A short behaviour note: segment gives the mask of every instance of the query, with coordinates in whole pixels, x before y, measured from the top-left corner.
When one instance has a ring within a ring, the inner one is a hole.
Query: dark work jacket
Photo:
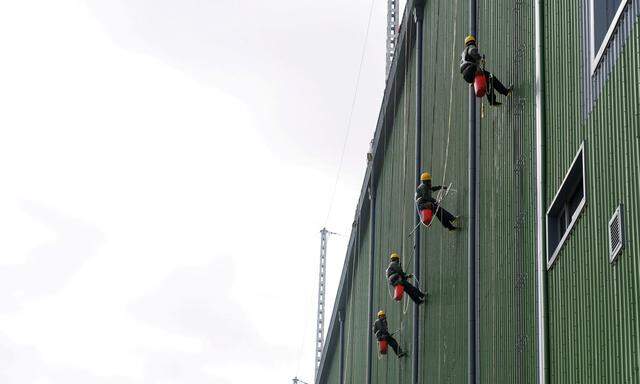
[[[400,261],[391,261],[387,269],[386,268],[386,273],[389,283],[394,286],[398,284],[401,280],[405,279],[405,275],[402,268]]]
[[[418,210],[422,211],[421,210],[429,208],[429,204],[435,202],[432,196],[432,192],[442,189],[442,186],[433,186],[429,187],[426,182],[421,182],[416,191],[416,202],[418,206]]]
[[[374,323],[373,331],[378,341],[379,340],[383,340],[385,337],[389,335],[388,331],[388,327],[386,318],[378,318]]]
[[[477,46],[474,44],[470,44],[462,51],[460,65],[460,72],[468,83],[472,83],[474,79],[475,74],[478,70],[480,65],[481,57],[478,50]]]

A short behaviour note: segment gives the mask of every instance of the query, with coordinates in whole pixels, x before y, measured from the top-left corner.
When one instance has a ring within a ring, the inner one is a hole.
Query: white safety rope
[[[454,10],[455,9],[453,21],[453,28],[454,30],[452,42],[451,59],[450,84],[450,96],[449,103],[448,122],[447,137],[445,151],[445,160],[443,169],[442,180],[440,185],[444,187],[447,174],[449,152],[450,136],[452,121],[453,88],[454,82],[455,49],[457,36],[457,0],[455,0]],[[448,194],[451,188],[452,183],[451,182],[444,192],[442,187],[439,191],[436,198],[437,206],[433,216],[436,216],[440,207],[440,203]],[[431,223],[429,223],[428,228]]]

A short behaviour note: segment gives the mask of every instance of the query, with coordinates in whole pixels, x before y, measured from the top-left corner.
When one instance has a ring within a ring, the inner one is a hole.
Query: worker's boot
[[[452,226],[453,226],[455,227],[456,228],[451,230],[459,229],[462,229],[461,216],[456,216],[451,222]]]
[[[401,350],[398,355],[398,358],[401,358],[406,356],[407,354],[406,352]]]

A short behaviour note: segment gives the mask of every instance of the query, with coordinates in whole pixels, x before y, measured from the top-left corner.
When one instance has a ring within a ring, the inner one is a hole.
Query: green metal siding
[[[327,369],[329,373],[328,374],[327,383],[339,383],[339,356],[337,353],[329,360],[329,364]]]
[[[549,357],[551,382],[574,383],[640,383],[640,353],[638,296],[640,288],[640,265],[638,258],[640,187],[638,173],[640,162],[640,115],[639,111],[640,63],[640,30],[636,19],[628,39],[609,75],[591,113],[586,118],[581,114],[583,69],[582,30],[582,1],[573,2],[545,1],[545,33],[546,108],[547,206],[555,194],[581,142],[585,140],[586,187],[587,205],[552,268],[548,271]],[[615,266],[609,263],[607,224],[618,203],[625,204],[626,248]]]
[[[506,85],[513,84],[516,92],[508,98],[497,96],[505,102],[500,108],[493,108],[487,105],[486,99],[482,101],[481,137],[480,214],[480,380],[484,383],[535,383],[537,378],[535,305],[536,301],[535,205],[534,100],[533,2],[529,1],[480,1],[479,5],[480,31],[479,36],[480,50],[487,55],[487,69],[491,71]]]
[[[421,366],[420,377],[426,382],[451,383],[465,383],[467,375],[467,232],[465,222],[467,211],[467,101],[468,89],[458,71],[460,53],[467,28],[467,2],[460,0],[447,1],[428,1],[425,9],[424,96],[423,113],[422,158],[423,168],[431,173],[434,185],[453,183],[452,188],[457,189],[442,202],[443,207],[456,215],[462,215],[463,230],[451,232],[443,228],[435,218],[430,229],[421,228],[422,279],[429,295],[427,304],[421,307]],[[415,189],[415,180],[411,193],[406,199],[412,198]],[[449,145],[447,154],[447,140]]]
[[[413,148],[414,133],[411,129],[415,111],[411,102],[415,96],[408,87],[404,92],[411,92],[408,96],[403,92],[395,104],[393,128],[389,134],[381,135],[381,144],[384,151],[384,162],[377,178],[378,182],[375,189],[376,197],[376,233],[374,279],[374,313],[379,309],[386,310],[390,332],[398,331],[394,335],[403,349],[411,351],[411,309],[404,315],[402,305],[392,300],[385,273],[391,251],[399,252],[405,264],[411,256],[412,243],[407,237],[411,230],[413,219],[413,207],[410,200],[404,198],[409,191],[415,160]],[[410,359],[397,359],[392,351],[385,357],[374,355],[372,372],[373,382],[400,383],[409,381],[411,369]],[[413,61],[407,63],[412,66]]]
[[[346,308],[345,327],[345,383],[361,383],[365,381],[365,374],[366,364],[362,364],[366,357],[366,343],[369,333],[367,323],[367,304],[366,293],[368,288],[369,226],[367,222],[360,230],[362,233],[360,244],[355,253],[357,259],[350,271],[353,284],[350,290]]]

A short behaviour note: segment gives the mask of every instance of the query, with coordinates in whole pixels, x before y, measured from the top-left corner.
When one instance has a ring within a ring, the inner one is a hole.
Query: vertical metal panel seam
[[[543,0],[535,0],[534,6],[535,34],[535,95],[536,167],[536,189],[537,267],[537,313],[538,335],[538,384],[545,384],[547,380],[546,325],[546,265],[544,233],[545,224],[544,211],[545,201],[544,194],[545,190],[544,177],[544,130],[543,63]]]
[[[370,214],[369,218],[370,230],[369,268],[368,300],[367,311],[368,316],[367,323],[367,350],[366,355],[367,359],[366,380],[366,384],[371,384],[372,356],[373,340],[373,336],[369,330],[372,330],[373,320],[373,299],[374,269],[375,230],[375,208],[374,173],[372,170],[370,178],[369,192],[370,206]]]
[[[421,171],[421,144],[422,136],[421,132],[422,118],[422,90],[423,36],[424,6],[424,0],[417,0],[415,3],[414,14],[416,25],[416,120],[415,154],[415,180],[419,180],[419,176]],[[413,315],[413,332],[412,355],[412,384],[419,384],[419,368],[420,364],[419,353],[419,329],[420,312],[417,304],[414,304]],[[414,272],[416,279],[420,280],[420,228],[414,232]],[[416,212],[414,215],[414,224],[419,225],[419,219]]]
[[[468,323],[468,384],[477,384],[477,365],[478,349],[476,322],[477,316],[476,295],[477,297],[476,286],[477,282],[476,277],[476,206],[477,197],[476,194],[477,181],[476,172],[476,142],[477,138],[476,121],[476,97],[473,88],[469,87],[469,119],[468,128],[469,132],[468,153],[468,188],[469,192],[468,201],[469,216],[468,239]],[[469,33],[477,37],[477,5],[476,0],[469,0]]]

